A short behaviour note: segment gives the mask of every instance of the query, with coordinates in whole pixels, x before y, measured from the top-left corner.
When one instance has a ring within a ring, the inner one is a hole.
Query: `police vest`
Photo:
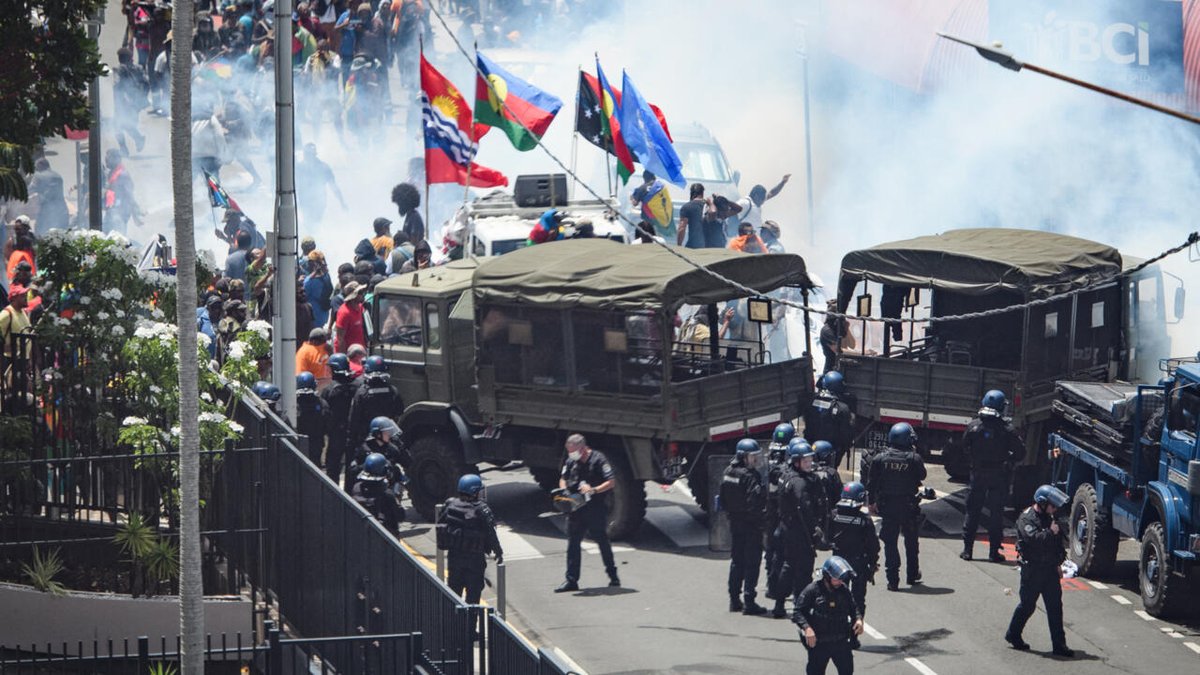
[[[486,553],[487,544],[485,512],[481,503],[454,498],[448,501],[441,519],[437,526],[437,545],[440,549],[464,553]]]
[[[876,537],[874,526],[871,520],[860,511],[854,512],[847,512],[841,507],[832,516],[832,549],[838,555],[853,563],[862,561],[867,555],[866,537]]]
[[[744,514],[751,510],[750,498],[743,482],[743,478],[749,470],[745,467],[739,466],[730,466],[724,474],[719,490],[721,509],[734,514]]]

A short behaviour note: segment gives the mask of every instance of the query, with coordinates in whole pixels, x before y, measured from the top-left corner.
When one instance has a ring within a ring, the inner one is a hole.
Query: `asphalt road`
[[[725,582],[728,566],[726,555],[709,551],[702,513],[692,502],[682,483],[667,489],[650,483],[647,522],[633,540],[617,544],[616,555],[623,587],[610,590],[595,548],[586,543],[580,592],[553,594],[565,570],[565,521],[522,468],[485,472],[489,501],[502,524],[501,538],[506,554],[509,620],[534,642],[559,648],[589,673],[760,673],[797,672],[806,657],[790,621],[728,613]],[[1018,573],[1015,563],[964,562],[958,558],[963,497],[960,487],[942,480],[940,468],[931,467],[931,484],[945,496],[923,506],[927,518],[921,541],[923,584],[891,593],[876,585],[868,590],[867,632],[855,663],[861,673],[993,673],[1035,668],[1041,673],[1200,673],[1200,621],[1194,618],[1181,624],[1155,620],[1142,612],[1136,585],[1136,546],[1126,541],[1113,578],[1097,581],[1077,579],[1063,581],[1067,641],[1078,655],[1070,661],[1052,656],[1044,613],[1039,609],[1024,633],[1034,649],[1024,653],[1011,650],[1001,639],[1017,600]],[[405,539],[418,553],[434,558],[434,544],[427,525],[417,523]],[[977,556],[987,554],[983,534],[976,543]],[[1010,542],[1004,551],[1016,558]],[[484,599],[496,601],[490,588]]]

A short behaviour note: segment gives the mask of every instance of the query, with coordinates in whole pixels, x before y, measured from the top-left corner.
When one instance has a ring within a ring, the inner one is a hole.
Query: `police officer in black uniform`
[[[880,534],[884,549],[888,591],[898,590],[900,563],[898,545],[898,537],[903,533],[905,542],[907,582],[912,585],[920,582],[918,527],[920,513],[917,504],[917,491],[927,474],[923,460],[915,450],[916,435],[910,424],[901,422],[893,425],[888,434],[888,448],[874,456],[866,473],[868,481],[866,485],[870,506],[882,519]]]
[[[1054,654],[1069,658],[1075,654],[1066,644],[1063,623],[1062,591],[1060,581],[1062,574],[1060,566],[1065,558],[1065,527],[1056,520],[1055,515],[1068,501],[1068,495],[1052,485],[1043,485],[1035,491],[1033,504],[1018,517],[1016,525],[1021,570],[1019,600],[1004,638],[1017,650],[1027,650],[1030,646],[1021,637],[1024,627],[1035,610],[1038,597],[1042,597],[1049,626]]]
[[[829,524],[834,508],[841,498],[843,484],[835,464],[835,452],[834,447],[829,441],[819,440],[812,444],[814,453],[814,467],[813,476],[820,485],[823,493],[825,508],[819,516],[820,525],[824,533],[829,534]]]
[[[758,466],[762,454],[757,440],[745,438],[738,442],[734,458],[724,473],[719,491],[721,509],[727,513],[732,537],[728,583],[729,611],[734,612],[740,611],[747,615],[760,615],[766,613],[766,609],[756,603],[756,590],[762,562],[766,491]]]
[[[351,473],[358,476],[369,454],[377,453],[382,455],[389,461],[389,485],[398,496],[403,485],[408,481],[404,471],[411,465],[411,457],[406,449],[394,442],[400,434],[400,429],[389,417],[381,416],[371,420],[369,427],[369,436],[359,447],[351,464]]]
[[[395,387],[390,382],[390,376],[387,371],[385,362],[381,356],[373,355],[366,358],[363,365],[363,376],[352,400],[349,427],[350,437],[356,440],[366,436],[370,422],[380,416],[395,417],[403,411],[403,403]]]
[[[578,582],[580,573],[582,540],[585,534],[596,542],[608,575],[610,587],[619,587],[620,583],[607,530],[608,511],[606,501],[607,493],[615,487],[615,473],[604,454],[587,446],[586,439],[580,434],[573,434],[567,438],[565,445],[568,455],[560,477],[560,487],[584,495],[588,502],[568,516],[568,541],[566,577],[563,583],[556,588],[554,592],[567,592],[579,590]]]
[[[786,424],[785,433],[780,433],[782,425],[777,426],[769,449],[766,481],[767,485],[764,526],[764,539],[765,567],[767,575],[767,591],[766,595],[769,599],[786,598],[786,591],[781,595],[776,594],[776,584],[779,577],[779,567],[782,563],[782,553],[783,547],[780,524],[779,502],[781,493],[791,471],[788,461],[788,448],[795,439],[794,429],[791,424]],[[783,618],[784,613],[775,618]],[[781,443],[782,438],[788,439]]]
[[[484,486],[480,475],[467,474],[460,477],[457,488],[458,496],[449,498],[439,512],[437,530],[437,544],[440,549],[447,550],[447,584],[452,591],[463,597],[468,604],[479,604],[485,582],[486,554],[493,554],[498,565],[503,561],[503,551],[497,536],[494,517],[483,497]]]
[[[775,602],[772,613],[777,619],[787,615],[783,604],[787,596],[797,593],[810,581],[816,558],[816,543],[823,536],[819,529],[817,516],[820,512],[820,487],[812,477],[814,454],[810,446],[800,437],[789,446],[788,455],[790,470],[780,494],[779,503],[780,522],[775,536],[779,538],[781,546],[772,585],[774,589],[771,595]]]
[[[880,544],[873,521],[862,509],[866,499],[866,490],[863,484],[856,480],[845,484],[833,515],[829,537],[834,554],[846,560],[855,572],[854,578],[848,582],[860,616],[865,617],[866,604],[865,597],[868,580],[873,579],[875,571],[878,567]],[[851,641],[853,648],[858,648],[858,640],[856,635]]]
[[[826,560],[822,565],[820,578],[811,582],[797,596],[793,620],[799,628],[801,639],[808,652],[807,675],[823,675],[832,660],[839,675],[851,675],[853,671],[852,639],[860,635],[863,629],[862,614],[846,584],[856,576],[853,567],[844,559],[835,555]]]
[[[317,382],[315,376],[306,370],[296,376],[297,432],[308,437],[307,457],[320,468],[327,433],[326,428],[328,420],[324,403],[317,393]]]
[[[353,373],[350,368],[348,357],[340,352],[330,356],[328,363],[333,376],[333,382],[319,393],[327,414],[327,445],[325,470],[328,476],[337,484],[344,471],[345,477],[344,487],[348,490],[352,481],[349,464],[353,456],[352,450],[359,442],[358,438],[351,438],[349,434],[350,409],[357,387]]]
[[[390,463],[381,453],[370,453],[364,460],[362,468],[350,492],[352,498],[381,523],[393,535],[398,534],[398,525],[405,520],[405,511],[399,504],[393,491],[389,489],[389,475],[393,473]]]
[[[814,444],[819,440],[827,440],[835,447],[836,459],[832,462],[835,466],[850,448],[852,437],[852,419],[851,408],[844,400],[846,394],[843,375],[835,370],[825,373],[821,380],[822,384],[809,407],[804,412],[804,437],[810,444]]]
[[[972,560],[973,546],[982,510],[986,506],[989,516],[986,523],[989,541],[989,560],[1002,563],[1005,559],[1000,551],[1003,535],[1003,512],[1010,480],[1011,467],[1023,454],[1024,444],[1012,425],[1002,418],[1006,405],[1005,395],[1000,390],[990,390],[983,397],[981,409],[965,430],[963,438],[964,451],[971,467],[970,482],[963,528],[963,550],[960,556],[963,560]]]

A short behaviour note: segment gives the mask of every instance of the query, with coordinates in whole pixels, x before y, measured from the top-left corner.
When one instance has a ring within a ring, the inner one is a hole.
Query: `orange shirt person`
[[[310,372],[317,378],[318,391],[332,381],[332,373],[327,363],[332,350],[328,345],[328,335],[324,329],[318,327],[311,330],[307,341],[297,352],[295,360],[295,374]]]

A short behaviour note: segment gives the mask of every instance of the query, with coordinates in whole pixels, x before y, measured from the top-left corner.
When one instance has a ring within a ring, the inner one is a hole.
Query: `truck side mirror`
[[[1193,497],[1200,497],[1200,461],[1196,460],[1189,461],[1187,480],[1188,493]]]
[[[1176,288],[1174,296],[1174,312],[1175,320],[1178,321],[1182,320],[1185,312],[1186,289],[1182,285]]]
[[[734,170],[732,174],[732,178],[735,185],[739,185],[741,176],[740,170]]]

